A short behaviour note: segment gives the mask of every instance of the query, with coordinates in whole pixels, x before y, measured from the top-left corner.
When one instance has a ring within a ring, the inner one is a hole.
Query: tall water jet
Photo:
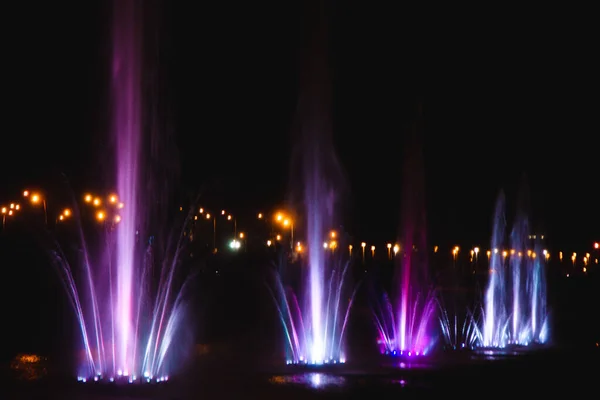
[[[141,11],[135,1],[122,1],[114,6],[112,91],[113,103],[113,132],[115,136],[117,155],[116,159],[117,187],[121,201],[128,206],[122,212],[120,225],[117,231],[116,275],[117,285],[115,308],[116,316],[116,344],[119,356],[117,368],[126,375],[136,367],[132,365],[134,354],[134,339],[132,313],[132,296],[135,292],[133,281],[135,259],[136,235],[138,227],[138,190],[140,147],[140,140],[142,133],[142,89],[141,85],[142,69],[142,42]]]
[[[84,360],[78,371],[80,381],[90,380],[163,381],[178,367],[178,351],[185,353],[184,339],[189,339],[188,331],[181,329],[187,305],[185,297],[189,274],[178,274],[182,249],[189,239],[182,232],[174,240],[161,219],[164,191],[157,192],[153,182],[157,177],[149,164],[156,164],[155,127],[148,127],[142,81],[144,69],[143,40],[144,3],[139,0],[120,0],[114,2],[112,67],[111,71],[113,112],[112,117],[116,159],[116,192],[104,199],[94,199],[94,205],[103,208],[97,215],[103,231],[100,242],[88,246],[86,224],[81,221],[79,208],[75,208],[75,220],[78,224],[80,243],[75,255],[63,251],[57,242],[53,249],[53,259],[63,280],[78,321],[84,346]],[[171,345],[178,339],[177,350]],[[98,224],[90,230],[97,232]],[[167,183],[160,181],[161,189]]]
[[[546,299],[545,254],[538,239],[533,239],[529,227],[529,222],[525,206],[520,203],[513,225],[513,229],[507,239],[506,234],[505,199],[502,192],[498,198],[494,214],[488,282],[484,298],[484,313],[482,323],[483,347],[503,348],[509,345],[528,346],[535,343],[545,344],[549,338],[548,313]]]
[[[286,335],[288,352],[287,362],[291,364],[301,363],[316,364],[345,362],[344,335],[354,294],[346,295],[349,264],[343,244],[343,238],[338,238],[333,246],[324,247],[324,242],[330,242],[330,231],[336,227],[340,186],[343,180],[334,150],[330,117],[330,81],[328,73],[324,9],[320,9],[317,14],[320,18],[308,45],[309,53],[305,58],[300,81],[300,95],[296,117],[300,136],[298,151],[298,160],[302,193],[303,224],[307,247],[301,263],[307,267],[303,275],[298,299],[291,288],[287,288],[279,275],[276,280],[274,293]]]
[[[401,250],[395,257],[395,269],[391,297],[384,293],[381,299],[376,300],[374,311],[374,319],[379,335],[378,341],[382,351],[389,354],[413,356],[424,355],[432,349],[435,341],[430,331],[432,321],[436,311],[436,302],[428,277],[428,259],[426,241],[425,195],[422,153],[422,146],[417,135],[421,134],[422,110],[420,105],[417,124],[411,141],[405,150],[405,163],[403,171],[403,198],[401,220]]]

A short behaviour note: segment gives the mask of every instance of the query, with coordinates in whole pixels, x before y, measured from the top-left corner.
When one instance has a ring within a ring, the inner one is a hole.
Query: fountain
[[[307,267],[307,271],[302,278],[301,295],[299,299],[294,290],[286,284],[280,275],[276,276],[275,283],[272,293],[276,302],[278,313],[284,329],[286,345],[286,364],[320,365],[325,364],[342,364],[346,362],[344,343],[344,336],[348,321],[348,317],[354,296],[353,291],[348,300],[348,276],[350,263],[346,261],[335,260],[336,255],[327,255],[323,248],[322,241],[318,241],[319,246],[309,247],[307,260],[302,262],[301,268]],[[311,250],[318,252],[316,256],[310,254]]]
[[[66,253],[57,244],[53,249],[53,261],[58,268],[76,315],[83,341],[84,355],[78,373],[80,381],[138,381],[159,382],[166,381],[179,362],[173,348],[174,340],[178,341],[177,351],[184,351],[182,323],[185,316],[186,302],[184,296],[189,279],[182,277],[178,267],[185,239],[182,233],[177,241],[150,233],[163,228],[157,221],[160,211],[150,205],[160,203],[157,192],[150,187],[149,168],[145,168],[141,150],[144,144],[144,120],[142,92],[142,4],[136,1],[114,1],[113,57],[112,62],[113,128],[116,150],[116,184],[118,193],[109,198],[106,209],[98,215],[104,229],[100,244],[87,245],[81,218],[77,218],[81,242],[76,255]],[[155,201],[149,203],[146,194],[152,195]]]
[[[400,252],[395,257],[395,267],[392,291],[392,298],[385,293],[375,301],[373,316],[378,333],[378,342],[382,353],[409,357],[426,355],[433,347],[435,341],[430,331],[432,322],[436,312],[436,300],[434,291],[428,288],[428,262],[425,231],[426,225],[424,208],[425,204],[423,183],[421,146],[416,142],[407,147],[404,170],[404,195],[402,219],[403,228]],[[420,123],[423,110],[419,109],[419,121]],[[415,139],[419,131],[416,127]]]
[[[443,340],[447,349],[460,350],[467,349],[472,350],[481,346],[483,339],[479,323],[481,313],[477,314],[469,309],[466,310],[465,314],[459,316],[457,312],[452,313],[439,301],[439,322]]]
[[[543,344],[549,340],[548,312],[546,300],[545,259],[539,240],[531,240],[528,219],[523,207],[520,207],[515,219],[508,243],[505,237],[506,224],[504,195],[500,194],[496,205],[493,224],[488,284],[485,294],[482,324],[482,345],[487,348],[505,348],[510,345],[519,346],[529,346],[536,343]],[[507,243],[511,249],[505,250]]]
[[[297,114],[300,129],[299,164],[301,168],[302,198],[306,244],[306,251],[301,262],[303,271],[298,297],[290,287],[286,287],[280,273],[272,291],[276,300],[280,317],[284,328],[288,351],[287,364],[329,364],[345,362],[344,335],[354,294],[346,293],[349,269],[349,264],[340,241],[324,250],[324,241],[329,240],[329,232],[335,226],[339,194],[339,187],[343,180],[335,155],[328,112],[329,108],[329,78],[327,72],[324,26],[324,15],[321,20],[308,48],[312,51],[306,59]]]

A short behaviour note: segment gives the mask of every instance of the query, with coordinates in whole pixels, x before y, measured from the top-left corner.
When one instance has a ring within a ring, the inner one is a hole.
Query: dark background
[[[428,217],[431,242],[487,242],[495,198],[501,188],[506,190],[509,206],[515,202],[522,175],[526,174],[532,194],[532,214],[538,231],[545,232],[552,244],[586,246],[598,236],[597,155],[598,64],[593,54],[592,23],[584,9],[472,9],[424,10],[373,3],[338,2],[330,2],[328,8],[335,144],[351,190],[349,226],[357,238],[376,241],[392,240],[397,232],[402,191],[402,150],[420,98],[424,105],[424,145]],[[179,152],[172,163],[181,169],[181,193],[198,193],[240,214],[283,204],[289,183],[290,132],[298,93],[298,73],[302,39],[310,25],[301,3],[191,6],[180,2],[156,7],[154,29],[159,50],[155,71],[162,111],[161,128],[176,139]],[[111,159],[107,106],[110,41],[110,4],[105,2],[67,3],[57,5],[9,6],[3,39],[3,144],[1,198],[6,202],[28,184],[42,184],[44,178],[64,172],[77,189],[111,184],[106,172]]]

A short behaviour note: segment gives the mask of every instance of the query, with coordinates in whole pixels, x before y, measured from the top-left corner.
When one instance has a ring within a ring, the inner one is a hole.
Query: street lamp
[[[364,264],[365,261],[365,252],[366,244],[365,242],[361,242],[362,254],[362,260]]]
[[[459,247],[457,246],[455,246],[452,251],[453,259],[453,267],[457,266],[456,265],[456,261],[459,250]]]
[[[101,211],[98,211],[96,214],[96,218],[99,222],[103,222],[105,220],[106,216],[105,212]]]
[[[216,249],[216,217],[213,217],[213,251],[217,250]],[[211,214],[207,212],[204,217],[208,220],[212,219],[211,218]]]
[[[47,207],[46,200],[38,193],[33,193],[29,194],[29,192],[25,190],[24,194],[27,193],[26,197],[30,196],[30,200],[33,205],[37,205],[42,204],[44,213],[44,219],[46,226],[47,224]]]
[[[59,221],[63,221],[71,217],[72,213],[70,209],[67,208],[63,210],[63,211],[57,218],[57,222]]]
[[[6,216],[12,214],[9,214],[9,209],[6,207],[2,207],[0,211],[2,215],[2,226],[3,230],[5,228],[6,220]]]
[[[290,228],[290,248],[293,252],[294,236],[294,223],[292,219],[288,216],[280,212],[276,214],[275,218],[276,222],[282,225],[286,228]]]

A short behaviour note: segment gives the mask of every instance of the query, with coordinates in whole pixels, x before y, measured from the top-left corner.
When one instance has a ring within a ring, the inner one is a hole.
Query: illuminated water
[[[415,135],[415,141],[408,146],[405,155],[403,190],[401,251],[395,256],[395,271],[391,296],[384,294],[376,303],[374,309],[374,317],[379,336],[378,341],[382,352],[394,355],[419,356],[427,354],[433,347],[435,338],[431,331],[437,308],[437,302],[428,279],[428,265],[426,235],[425,200],[422,151]]]
[[[473,349],[482,345],[483,339],[482,333],[479,324],[480,319],[479,316],[483,314],[474,314],[471,310],[466,310],[465,316],[460,316],[456,313],[451,313],[447,308],[440,304],[439,311],[439,321],[443,339],[447,348],[455,350],[460,349]]]
[[[410,283],[410,275],[402,274],[403,279],[400,284],[400,292],[393,301],[385,292],[374,308],[373,315],[378,334],[378,342],[381,352],[395,356],[424,356],[433,349],[435,342],[435,337],[432,333],[433,323],[437,310],[437,303],[433,292],[429,291],[420,292],[417,285]],[[408,261],[403,261],[399,270],[404,272],[411,269],[410,256]]]
[[[495,211],[492,237],[488,285],[485,293],[482,329],[484,347],[503,348],[509,345],[527,346],[536,343],[546,343],[549,337],[548,314],[546,298],[545,255],[538,240],[531,241],[528,217],[522,210],[519,210],[508,239],[506,235],[505,200],[503,194],[498,199]]]
[[[100,240],[105,245],[93,245],[94,250],[90,250],[80,226],[81,249],[79,257],[71,257],[57,248],[54,259],[61,273],[80,326],[84,350],[84,360],[78,371],[80,380],[121,379],[132,381],[139,379],[165,381],[177,362],[171,355],[176,336],[184,318],[183,283],[178,279],[176,272],[184,239],[184,235],[164,246],[159,246],[149,230],[152,224],[148,217],[153,199],[145,198],[148,175],[143,166],[141,150],[143,142],[142,77],[143,68],[141,3],[134,1],[114,1],[112,75],[113,113],[113,133],[116,149],[116,184],[118,201],[109,202],[105,209],[104,234]]]
[[[306,244],[302,259],[302,282],[296,294],[279,279],[275,291],[288,345],[288,363],[304,363],[315,364],[345,362],[344,334],[353,297],[352,290],[348,292],[345,284],[348,280],[349,265],[346,261],[348,244],[336,239],[335,245],[324,248],[324,243],[331,240],[331,231],[337,227],[343,177],[337,159],[333,143],[330,116],[330,82],[328,74],[325,25],[322,17],[317,23],[317,27],[309,39],[310,54],[305,57],[302,71],[300,96],[297,114],[300,137],[298,141],[298,179],[293,182],[301,193],[298,203],[302,205],[298,225]],[[320,9],[316,7],[313,15],[320,17]]]
[[[278,312],[284,329],[286,344],[286,358],[288,364],[327,364],[346,363],[344,343],[345,332],[354,295],[347,283],[349,272],[349,263],[329,260],[321,242],[321,246],[316,251],[324,255],[317,257],[319,264],[310,264],[310,260],[302,268],[308,268],[307,275],[303,279],[302,294],[299,299],[291,288],[286,286],[280,277],[276,277],[276,284],[273,292],[277,305]],[[312,269],[316,269],[319,273],[318,279],[312,280],[315,276]]]

